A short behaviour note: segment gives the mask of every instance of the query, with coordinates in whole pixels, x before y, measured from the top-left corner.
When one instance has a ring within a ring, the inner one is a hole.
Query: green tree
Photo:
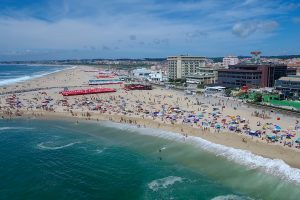
[[[255,93],[254,98],[254,102],[262,102],[262,94],[260,93]]]
[[[224,93],[225,91],[225,96],[228,97],[230,97],[232,92],[233,91],[229,88],[225,89]]]
[[[198,84],[197,85],[198,90],[199,89],[203,89],[204,87],[204,85],[200,83]]]

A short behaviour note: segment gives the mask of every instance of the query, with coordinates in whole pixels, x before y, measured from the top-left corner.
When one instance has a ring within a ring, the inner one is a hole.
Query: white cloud
[[[105,1],[91,0],[87,1],[77,0],[64,0],[59,4],[55,1],[49,1],[49,7],[42,9],[38,7],[16,11],[5,12],[5,16],[0,14],[0,52],[23,51],[27,49],[47,49],[69,51],[76,49],[80,51],[109,52],[113,55],[116,51],[125,52],[129,55],[146,55],[158,52],[166,55],[180,52],[197,53],[203,49],[208,52],[217,51],[215,46],[222,46],[217,50],[227,55],[226,50],[231,45],[241,46],[241,44],[250,44],[254,41],[263,41],[272,36],[271,32],[276,32],[279,22],[278,16],[287,11],[276,8],[287,7],[287,3],[281,6],[281,1],[269,1],[247,0],[241,2],[233,0],[224,1],[216,0],[188,1],[163,1],[159,2],[152,0],[119,0]],[[42,20],[36,16],[41,13],[47,20]],[[288,5],[290,9],[296,5]],[[243,40],[236,40],[237,36]]]
[[[258,31],[266,32],[266,33],[274,31],[279,25],[276,21],[259,21],[261,22],[253,21],[249,21],[247,22],[241,22],[234,24],[234,26],[232,28],[232,33],[237,36],[240,37],[245,38],[253,34]]]

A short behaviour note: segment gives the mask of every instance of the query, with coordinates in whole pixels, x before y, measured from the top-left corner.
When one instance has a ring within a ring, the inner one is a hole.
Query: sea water
[[[0,199],[156,199],[295,199],[299,199],[300,191],[297,178],[299,170],[291,168],[281,161],[275,160],[266,160],[260,161],[262,158],[243,151],[237,151],[202,140],[198,141],[194,138],[185,138],[176,134],[153,129],[137,128],[133,126],[103,122],[96,122],[92,123],[67,121],[29,120],[14,120],[10,121],[2,120],[0,124]],[[270,170],[270,163],[274,169]]]
[[[11,84],[24,81],[31,79],[40,77],[56,72],[60,71],[67,68],[68,67],[56,66],[35,65],[14,65],[0,64],[0,86],[8,85]]]

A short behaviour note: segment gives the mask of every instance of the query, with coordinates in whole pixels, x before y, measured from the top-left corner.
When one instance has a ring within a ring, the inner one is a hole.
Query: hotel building
[[[206,57],[194,56],[171,56],[167,58],[168,64],[168,78],[171,79],[185,79],[187,75],[196,74],[199,72],[199,69],[205,67],[206,61]]]

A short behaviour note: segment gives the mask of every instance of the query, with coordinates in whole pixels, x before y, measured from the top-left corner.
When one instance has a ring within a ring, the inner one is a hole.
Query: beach
[[[282,160],[291,166],[300,169],[300,152],[294,139],[300,137],[299,130],[295,130],[297,123],[297,117],[257,109],[235,100],[211,95],[185,95],[183,92],[156,87],[151,90],[134,90],[128,91],[124,90],[122,85],[109,85],[105,87],[117,89],[117,92],[89,95],[64,97],[59,93],[65,89],[79,89],[90,88],[87,81],[96,77],[95,67],[79,66],[78,67],[62,71],[38,78],[6,86],[0,87],[0,97],[1,115],[3,119],[18,118],[43,119],[67,119],[75,122],[88,121],[108,121],[129,124],[137,127],[159,129],[176,133],[184,140],[189,137],[196,136],[211,142],[247,151],[268,158]],[[274,129],[279,129],[278,133],[293,134],[292,139],[282,136],[275,142],[268,139],[267,135],[274,134]],[[255,135],[245,134],[244,126],[251,127],[246,130],[260,131]]]

